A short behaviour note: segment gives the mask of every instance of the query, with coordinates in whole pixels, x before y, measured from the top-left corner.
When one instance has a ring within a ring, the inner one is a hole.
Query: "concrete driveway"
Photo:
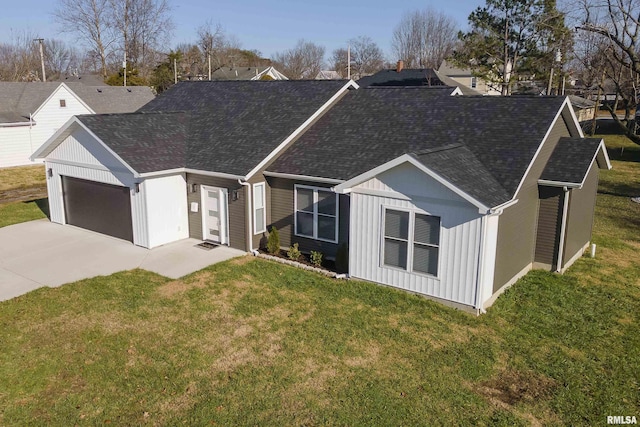
[[[194,246],[201,242],[194,239],[186,239],[149,250],[134,245],[128,242],[71,226],[63,226],[44,219],[0,228],[0,301],[9,299],[43,286],[53,287],[83,279],[138,268],[149,270],[170,278],[178,278],[212,264],[245,254],[245,252],[222,246],[207,250]]]

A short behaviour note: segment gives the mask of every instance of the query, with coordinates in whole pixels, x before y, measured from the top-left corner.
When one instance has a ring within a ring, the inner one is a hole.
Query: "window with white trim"
[[[295,226],[295,235],[335,243],[337,243],[338,237],[338,195],[326,188],[301,185],[295,185],[294,190]]]
[[[440,243],[440,217],[408,211],[389,209],[384,209],[384,223],[382,265],[398,268],[412,272],[416,272],[436,276],[438,272],[439,247]]]
[[[473,89],[477,88],[477,77],[471,77],[471,88],[473,88]]]
[[[266,206],[265,183],[258,183],[253,185],[253,209],[254,213],[253,217],[254,223],[254,234],[258,234],[266,231]]]

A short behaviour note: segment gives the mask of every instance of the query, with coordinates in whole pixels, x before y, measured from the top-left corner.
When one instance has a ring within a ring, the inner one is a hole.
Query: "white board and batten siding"
[[[7,167],[34,164],[29,158],[38,148],[73,116],[93,113],[82,102],[65,87],[62,85],[55,90],[50,98],[36,111],[32,111],[32,122],[16,127],[0,127],[0,167]],[[65,107],[60,106],[60,100],[64,100]]]
[[[66,176],[98,182],[126,187],[130,189],[134,244],[145,247],[149,247],[149,234],[146,222],[147,212],[145,197],[145,186],[140,184],[136,193],[136,181],[132,173],[85,130],[78,128],[46,156],[45,167],[52,170],[52,177],[47,176],[47,183],[51,221],[62,224],[66,224],[64,209],[62,181],[61,177]]]
[[[475,306],[479,251],[482,223],[478,209],[444,186],[410,164],[405,163],[383,173],[353,188],[351,194],[351,204],[349,272],[351,276],[470,306]],[[413,211],[441,217],[438,271],[437,276],[409,272],[396,268],[384,266],[381,258],[383,241],[383,212],[385,208]]]
[[[145,189],[147,213],[147,221],[149,232],[149,248],[151,248],[189,237],[187,203],[187,188],[185,174],[179,174],[151,179],[146,179],[143,184]]]

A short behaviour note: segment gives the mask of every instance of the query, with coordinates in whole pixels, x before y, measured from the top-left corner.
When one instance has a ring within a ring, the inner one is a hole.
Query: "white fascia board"
[[[573,188],[578,188],[578,189],[582,188],[582,183],[577,183],[567,182],[548,180],[539,179],[537,184],[541,185],[553,187],[557,187],[564,188],[562,187]]]
[[[612,169],[612,165],[609,157],[608,154],[604,140],[605,139],[602,139],[596,152],[596,156],[593,158],[595,159],[600,151],[601,150],[603,154],[605,161],[607,171]]]
[[[251,171],[246,175],[245,180],[249,180],[254,175],[285,148],[291,141],[297,137],[318,117],[322,114],[344,93],[351,87],[357,88],[359,87],[354,81],[350,80],[340,89],[312,115],[281,143]]]
[[[106,144],[94,133],[84,124],[76,117],[77,123],[86,131],[108,151],[112,155],[133,174],[135,178],[139,177],[139,173],[136,171],[114,151]]]
[[[34,161],[38,159],[44,159],[41,154],[51,147],[53,151],[53,149],[62,142],[62,140],[69,135],[65,135],[70,128],[75,125],[77,126],[79,122],[76,116],[73,116],[62,126],[49,138],[30,156],[30,160]],[[65,134],[64,138],[60,137]]]
[[[9,123],[0,123],[0,128],[19,127],[24,127],[31,126],[36,123],[30,122],[13,122]]]
[[[430,169],[408,154],[404,154],[397,158],[370,170],[339,185],[334,187],[334,191],[338,193],[345,194],[350,193],[353,187],[371,179],[378,175],[399,165],[406,162],[410,163],[417,168],[471,204],[478,208],[480,213],[486,213],[490,211],[490,208],[457,187]]]
[[[51,94],[38,108],[38,109],[31,115],[35,117],[42,108],[63,88],[64,88],[82,104],[91,114],[95,114],[95,111],[90,107],[74,92],[64,83],[61,83]]]
[[[563,111],[567,106],[569,102],[569,98],[567,96],[558,110],[553,121],[551,123],[547,130],[534,155],[525,172],[522,177],[520,182],[514,194],[517,195],[519,192],[531,170],[548,138],[552,130],[555,126],[557,122],[562,116]],[[576,124],[578,123],[575,114],[571,113],[575,121],[576,119]],[[580,131],[581,138],[583,137],[581,129]],[[580,127],[578,124],[578,130]]]
[[[139,178],[147,178],[156,177],[175,174],[182,173],[189,173],[220,178],[230,179],[234,180],[243,179],[245,178],[243,176],[230,174],[199,170],[195,169],[187,168],[176,168],[174,169],[157,171],[138,174]]]
[[[452,96],[462,96],[463,94],[462,90],[458,87],[455,87],[455,88],[451,94],[449,95]]]
[[[580,137],[584,139],[584,134],[577,118],[577,115],[575,114],[575,110],[568,96],[567,95],[565,102],[568,107],[570,113],[573,120],[572,120],[574,125],[577,130]]]
[[[265,171],[263,174],[266,176],[269,176],[279,178],[283,178],[292,180],[296,180],[314,182],[333,184],[340,184],[346,181],[342,180],[329,178],[300,175],[281,173]]]

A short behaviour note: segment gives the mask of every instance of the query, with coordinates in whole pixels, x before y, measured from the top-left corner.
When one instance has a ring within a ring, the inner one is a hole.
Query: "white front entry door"
[[[221,244],[229,244],[228,229],[228,206],[227,189],[205,186],[201,186],[202,202],[202,213],[203,235],[203,240],[206,240]]]

